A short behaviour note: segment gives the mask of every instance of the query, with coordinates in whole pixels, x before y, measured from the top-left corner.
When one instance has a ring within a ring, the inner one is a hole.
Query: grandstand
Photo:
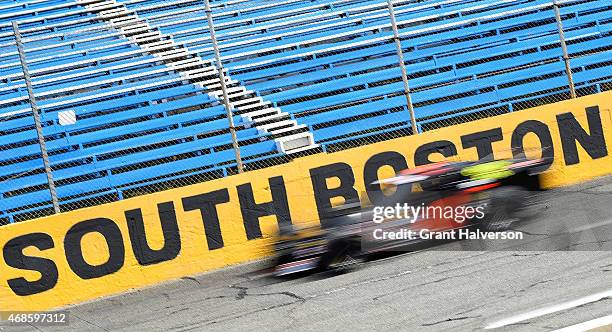
[[[5,0],[0,6],[0,225],[53,213],[52,205],[11,22],[18,21],[20,27],[62,211],[74,209],[233,174],[236,166],[203,0]],[[211,2],[242,156],[248,169],[273,165],[306,154],[334,150],[400,136],[412,134],[386,0],[220,0]],[[396,0],[395,7],[420,132],[569,98],[569,87],[551,0]],[[579,96],[609,90],[612,82],[612,4],[606,0],[559,0],[576,88]],[[67,110],[77,113],[76,124],[60,125],[60,115]]]

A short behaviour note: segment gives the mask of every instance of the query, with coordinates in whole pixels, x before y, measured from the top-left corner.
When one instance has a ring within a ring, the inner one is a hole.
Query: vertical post
[[[224,103],[229,123],[229,127],[232,138],[232,143],[235,153],[235,157],[237,164],[238,172],[243,174],[244,169],[240,153],[240,149],[237,138],[236,129],[234,125],[232,109],[233,108],[230,102],[226,84],[224,70],[216,37],[213,18],[209,0],[205,0],[205,9],[207,17],[211,39],[213,45],[218,73],[219,73],[219,77],[223,94]]]
[[[53,206],[54,210],[56,214],[61,212],[58,201],[56,189],[48,158],[45,140],[42,131],[42,127],[39,113],[39,109],[37,105],[32,85],[26,58],[24,47],[18,25],[17,21],[13,21],[12,25],[19,55],[25,82],[34,119],[40,148],[47,178]]]
[[[401,69],[403,83],[404,85],[404,93],[407,101],[407,105],[410,115],[412,130],[414,135],[418,134],[418,130],[413,104],[411,98],[411,94],[404,57],[403,51],[400,38],[396,20],[394,8],[391,0],[387,0],[389,13],[394,36],[394,40],[396,45],[397,53],[399,60],[399,65]]]
[[[571,68],[570,60],[564,33],[563,25],[560,13],[560,9],[557,0],[553,0],[553,6],[557,23],[562,51],[563,53],[563,58],[565,63],[566,73],[568,77],[568,80],[571,97],[573,100],[577,97],[575,89],[575,86],[573,78],[573,74]]]

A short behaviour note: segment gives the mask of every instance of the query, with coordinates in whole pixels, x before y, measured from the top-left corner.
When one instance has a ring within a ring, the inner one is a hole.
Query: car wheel
[[[485,231],[499,232],[500,231],[508,230],[512,224],[518,221],[520,213],[524,205],[528,192],[527,190],[521,187],[513,186],[507,186],[494,189],[489,192],[489,200],[485,216],[479,223],[479,228]]]
[[[357,268],[362,264],[364,260],[361,253],[360,247],[357,242],[353,241],[348,242],[346,241],[340,241],[331,244],[328,254],[322,261],[323,268],[327,270],[331,270],[338,273],[342,273],[349,272]]]

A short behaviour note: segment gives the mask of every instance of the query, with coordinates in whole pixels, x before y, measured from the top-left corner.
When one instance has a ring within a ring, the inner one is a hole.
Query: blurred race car
[[[376,182],[371,185],[398,187],[393,194],[379,202],[361,207],[361,202],[349,202],[333,210],[333,216],[320,223],[325,226],[301,228],[291,226],[280,231],[275,247],[275,260],[274,275],[279,276],[308,271],[335,270],[347,270],[356,266],[372,253],[407,247],[423,240],[419,239],[399,240],[395,238],[382,239],[375,234],[406,232],[440,232],[477,227],[482,230],[496,232],[508,229],[512,223],[518,221],[530,195],[541,190],[539,175],[549,164],[549,160],[521,157],[513,159],[485,160],[470,162],[440,162],[402,171],[394,177]],[[390,209],[400,209],[405,206],[416,207],[403,214],[382,213]],[[425,213],[421,211],[453,211],[450,215]],[[476,215],[467,211],[480,211],[481,215]]]

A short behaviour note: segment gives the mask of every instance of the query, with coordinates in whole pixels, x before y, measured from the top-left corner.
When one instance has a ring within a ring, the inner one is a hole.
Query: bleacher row
[[[235,167],[224,108],[214,91],[220,85],[212,65],[213,49],[201,0],[85,0],[75,1],[31,0],[0,3],[0,114],[13,114],[0,119],[0,217],[9,223],[52,212],[42,163],[10,22],[18,19],[26,42],[27,55],[38,102],[42,110],[43,128],[63,210],[115,200],[192,181],[225,176]],[[236,0],[211,2],[223,59],[232,92],[241,151],[248,166],[271,160],[288,160],[276,145],[279,134],[259,129],[276,122],[276,133],[311,133],[324,150],[410,133],[410,124],[385,1],[357,0]],[[418,1],[394,1],[420,130],[424,131],[471,119],[519,110],[568,97],[568,86],[551,0],[440,0]],[[612,5],[605,0],[560,0],[561,10],[578,93],[596,93],[610,88]],[[58,111],[74,110],[79,118],[75,125],[59,126]]]

